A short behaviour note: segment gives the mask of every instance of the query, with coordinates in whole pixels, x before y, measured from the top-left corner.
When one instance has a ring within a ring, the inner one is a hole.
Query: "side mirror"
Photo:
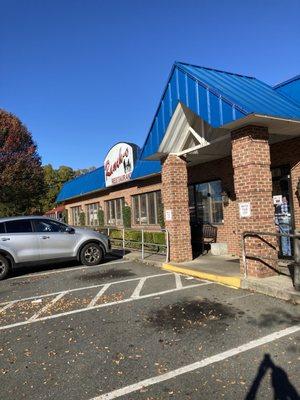
[[[67,227],[66,230],[66,232],[70,234],[74,234],[75,233],[75,229],[71,227]]]

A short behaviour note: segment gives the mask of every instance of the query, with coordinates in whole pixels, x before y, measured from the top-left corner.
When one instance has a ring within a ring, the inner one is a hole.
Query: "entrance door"
[[[283,233],[293,233],[293,220],[291,198],[290,166],[283,166],[282,167],[272,168],[273,201],[275,216],[275,222],[278,232]],[[293,256],[293,241],[288,237],[281,237],[279,241],[279,251],[280,249],[279,257],[289,257]]]
[[[203,250],[203,225],[217,225],[223,222],[223,215],[222,198],[221,194],[222,190],[221,180],[213,181],[195,184],[189,186],[189,201],[190,219],[191,231],[192,247],[194,256],[199,255]]]

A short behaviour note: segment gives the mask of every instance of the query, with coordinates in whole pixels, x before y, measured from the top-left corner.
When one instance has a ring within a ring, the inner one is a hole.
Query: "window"
[[[154,191],[156,192],[151,192],[139,195],[132,196],[133,204],[133,218],[134,224],[139,225],[155,225],[159,224],[159,216],[160,208],[162,204],[161,199],[161,191]]]
[[[34,220],[35,230],[37,232],[66,232],[67,226],[58,222],[54,221],[44,220]]]
[[[19,219],[21,220],[8,221],[4,224],[6,224],[6,232],[9,233],[27,233],[32,232],[32,228],[30,220],[23,219]]]
[[[81,207],[77,206],[76,207],[72,207],[71,209],[72,217],[72,224],[76,226],[79,226],[80,224],[80,219]]]
[[[97,203],[92,203],[94,204],[90,204],[86,205],[87,217],[87,225],[92,226],[97,226],[98,224],[98,216],[99,204]]]
[[[189,188],[189,205],[191,222],[206,223],[218,224],[223,222],[223,206],[221,193],[222,191],[221,181],[219,180],[209,182],[192,185]]]
[[[4,223],[0,223],[0,234],[5,233],[5,228]]]
[[[120,198],[118,199],[110,200],[105,202],[105,208],[106,224],[109,225],[114,226],[118,226],[123,225],[123,214],[124,198]]]

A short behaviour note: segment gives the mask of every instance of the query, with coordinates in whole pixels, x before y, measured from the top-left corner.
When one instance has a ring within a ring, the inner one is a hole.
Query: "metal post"
[[[296,291],[300,291],[300,237],[294,237],[294,258],[295,262],[294,267],[294,286]],[[300,235],[300,229],[296,230],[295,231],[295,235]]]
[[[166,262],[169,262],[169,234],[168,230],[165,230],[166,240]]]
[[[142,228],[142,261],[144,258],[144,231]]]
[[[125,254],[125,230],[123,227],[122,232],[122,236],[123,250],[123,257]]]
[[[246,236],[244,232],[242,235],[242,261],[244,272],[244,279],[247,279],[248,275],[247,263],[246,254],[246,242],[245,244]]]

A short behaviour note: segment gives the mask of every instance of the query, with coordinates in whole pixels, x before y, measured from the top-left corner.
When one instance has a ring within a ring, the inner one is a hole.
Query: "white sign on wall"
[[[273,204],[276,205],[282,205],[282,195],[274,195],[273,198]]]
[[[166,210],[165,213],[165,220],[168,221],[172,221],[173,217],[172,219],[172,210]]]
[[[131,179],[132,172],[134,167],[134,150],[132,146],[127,143],[118,143],[109,151],[104,161],[104,166],[105,182],[106,186],[109,186],[122,183],[127,181]]]
[[[246,218],[251,217],[251,206],[250,202],[242,202],[244,203],[239,203],[239,214],[240,218]]]

